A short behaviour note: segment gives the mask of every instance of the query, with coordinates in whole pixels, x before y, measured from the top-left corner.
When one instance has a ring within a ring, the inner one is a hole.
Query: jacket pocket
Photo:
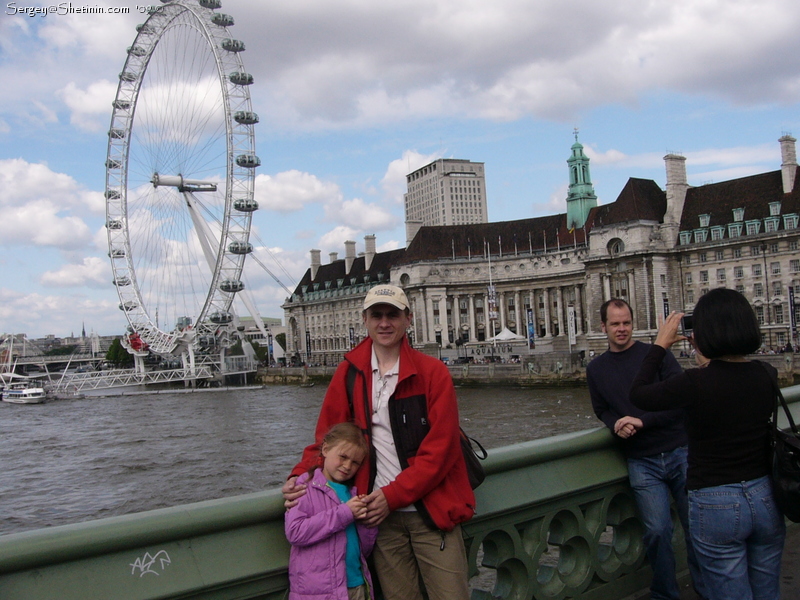
[[[425,395],[417,395],[399,399],[395,403],[396,438],[395,442],[398,448],[401,461],[406,462],[404,469],[407,465],[408,459],[415,456],[423,440],[430,430],[427,413],[427,404]]]

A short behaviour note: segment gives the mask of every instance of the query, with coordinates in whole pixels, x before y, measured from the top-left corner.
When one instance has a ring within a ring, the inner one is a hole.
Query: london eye
[[[248,87],[254,81],[242,63],[243,42],[230,36],[234,18],[219,11],[221,0],[175,0],[151,7],[146,21],[139,25],[119,78],[108,137],[105,192],[108,247],[119,304],[129,323],[128,347],[135,351],[151,351],[163,356],[179,356],[187,351],[209,357],[235,341],[237,320],[233,307],[235,295],[244,289],[242,274],[245,258],[253,249],[249,240],[252,213],[259,207],[254,199],[254,172],[261,162],[255,152],[254,127],[259,118],[252,110]]]

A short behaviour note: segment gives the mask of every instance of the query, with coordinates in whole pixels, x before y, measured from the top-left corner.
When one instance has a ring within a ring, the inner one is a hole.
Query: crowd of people
[[[621,298],[605,302],[600,311],[601,328],[608,338],[608,350],[588,362],[587,375],[595,415],[614,433],[627,459],[630,484],[644,528],[644,545],[652,571],[651,600],[679,599],[671,511],[673,501],[685,535],[689,567],[697,596],[714,600],[777,600],[785,526],[773,499],[769,475],[769,441],[775,371],[771,366],[745,358],[761,346],[758,323],[750,305],[737,291],[719,289],[705,294],[695,307],[693,336],[680,335],[680,312],[666,318],[653,345],[634,341],[631,307]],[[378,285],[365,297],[363,315],[368,337],[344,357],[325,393],[314,437],[283,487],[286,510],[286,535],[291,545],[289,600],[372,600],[380,595],[387,600],[468,600],[467,564],[461,526],[475,514],[475,500],[462,453],[456,395],[450,374],[443,362],[412,349],[405,335],[413,317],[405,293],[398,286]],[[669,350],[675,343],[690,340],[698,367],[683,372]]]

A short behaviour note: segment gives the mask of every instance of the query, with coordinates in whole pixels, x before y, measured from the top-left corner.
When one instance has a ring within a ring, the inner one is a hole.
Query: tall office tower
[[[488,222],[484,167],[484,163],[453,159],[439,159],[407,175],[407,192],[404,197],[407,244],[411,241],[421,226],[452,225]]]

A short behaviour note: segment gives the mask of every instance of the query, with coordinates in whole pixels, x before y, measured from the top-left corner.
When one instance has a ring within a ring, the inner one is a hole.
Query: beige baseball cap
[[[365,310],[376,304],[388,304],[393,306],[402,310],[410,309],[409,303],[405,293],[401,288],[391,285],[379,285],[370,289],[365,298],[363,308]]]

